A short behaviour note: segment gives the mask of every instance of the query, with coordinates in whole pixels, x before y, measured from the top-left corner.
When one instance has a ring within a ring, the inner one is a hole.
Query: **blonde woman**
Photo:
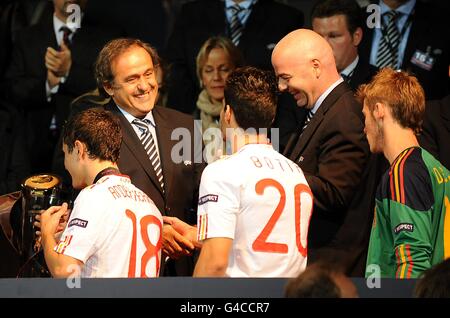
[[[223,107],[222,103],[224,96],[224,92],[225,82],[229,75],[234,69],[243,65],[243,58],[240,51],[228,38],[222,37],[211,37],[202,45],[197,56],[197,75],[202,89],[197,100],[197,108],[195,112],[195,117],[202,120],[203,133],[209,128],[219,128],[219,123],[220,113]],[[208,145],[212,140],[210,134],[204,134],[204,141],[207,146],[207,150],[210,150],[212,154],[216,154],[217,148]]]

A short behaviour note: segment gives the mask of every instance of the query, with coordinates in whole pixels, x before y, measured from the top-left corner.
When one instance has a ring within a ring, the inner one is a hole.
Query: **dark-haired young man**
[[[73,210],[59,242],[54,239],[61,218],[67,213],[67,204],[51,207],[40,215],[40,222],[42,241],[46,263],[53,277],[59,278],[79,274],[83,277],[155,277],[159,275],[162,233],[162,215],[153,202],[147,195],[132,184],[129,177],[121,174],[117,166],[122,140],[120,124],[113,116],[104,110],[92,109],[77,114],[68,121],[63,131],[63,149],[65,156],[65,166],[71,175],[74,189],[82,189],[75,202]]]
[[[221,128],[233,154],[226,158],[218,160],[206,167],[202,175],[198,207],[197,240],[203,243],[193,275],[199,277],[218,276],[241,277],[295,277],[306,267],[307,255],[306,248],[309,222],[312,211],[312,194],[301,169],[293,162],[274,150],[268,141],[265,130],[269,128],[275,115],[276,105],[276,84],[273,76],[269,73],[250,67],[234,70],[227,80],[224,93],[224,107],[221,113]],[[174,222],[174,228],[179,229],[177,220],[166,220]]]

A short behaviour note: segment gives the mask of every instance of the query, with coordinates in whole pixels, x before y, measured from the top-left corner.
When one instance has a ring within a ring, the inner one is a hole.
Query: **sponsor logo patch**
[[[69,228],[73,226],[77,226],[82,228],[86,228],[88,223],[88,221],[77,218],[75,218],[69,222],[68,227]]]
[[[199,199],[198,205],[202,205],[208,202],[217,202],[218,200],[218,195],[209,194],[204,196],[203,196],[200,198]]]
[[[409,232],[413,232],[414,230],[414,225],[409,223],[402,223],[398,225],[397,225],[394,230],[394,233],[397,234],[400,232],[405,231]]]

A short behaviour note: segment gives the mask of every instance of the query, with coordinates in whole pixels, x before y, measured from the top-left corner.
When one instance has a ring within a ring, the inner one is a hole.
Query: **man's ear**
[[[76,152],[78,160],[81,160],[87,154],[87,150],[85,144],[78,140],[76,140],[74,144],[74,148],[73,151]]]
[[[382,119],[385,117],[386,113],[386,105],[383,103],[377,102],[376,104],[375,102],[375,106],[373,111],[373,115],[375,119]]]
[[[227,124],[230,124],[232,115],[233,113],[233,111],[229,104],[226,104],[225,106],[224,113],[225,117],[224,118]]]
[[[103,88],[107,93],[108,95],[112,97],[114,94],[114,92],[112,84],[109,82],[104,82],[103,84]]]
[[[355,31],[352,36],[352,43],[355,47],[359,46],[360,43],[362,39],[363,35],[363,31],[361,27],[357,27]]]
[[[321,64],[319,60],[318,59],[314,59],[310,62],[312,62],[312,64],[314,75],[317,79],[320,77],[321,73]]]

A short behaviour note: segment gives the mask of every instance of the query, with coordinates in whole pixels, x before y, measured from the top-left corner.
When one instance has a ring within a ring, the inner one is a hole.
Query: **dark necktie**
[[[305,122],[302,128],[302,132],[301,130],[302,133],[306,128],[313,117],[314,115],[315,114],[311,111],[313,110],[309,110],[307,115],[306,118]]]
[[[146,119],[142,120],[138,119],[134,119],[132,123],[138,127],[141,132],[140,140],[148,156],[156,174],[157,178],[162,190],[164,191],[164,183],[161,164],[155,142],[149,128],[150,121]]]
[[[345,82],[349,82],[350,78],[350,76],[348,75],[344,75],[346,74],[341,73],[341,77],[343,78]]]
[[[232,15],[229,27],[229,31],[230,37],[233,43],[237,46],[239,43],[241,36],[242,36],[243,26],[239,18],[239,13],[244,9],[241,7],[237,4],[236,4],[228,9],[232,10]]]
[[[387,18],[387,22],[386,26],[383,25],[382,31],[382,35],[379,46],[377,54],[377,66],[380,68],[386,67],[390,67],[396,69],[398,62],[398,50],[400,42],[400,34],[396,24],[397,19],[401,13],[394,11],[396,10],[392,10],[384,14]]]
[[[64,44],[68,47],[70,47],[71,43],[70,36],[72,33],[72,32],[68,27],[64,26],[63,25],[60,29],[60,32],[63,32],[63,40]]]

